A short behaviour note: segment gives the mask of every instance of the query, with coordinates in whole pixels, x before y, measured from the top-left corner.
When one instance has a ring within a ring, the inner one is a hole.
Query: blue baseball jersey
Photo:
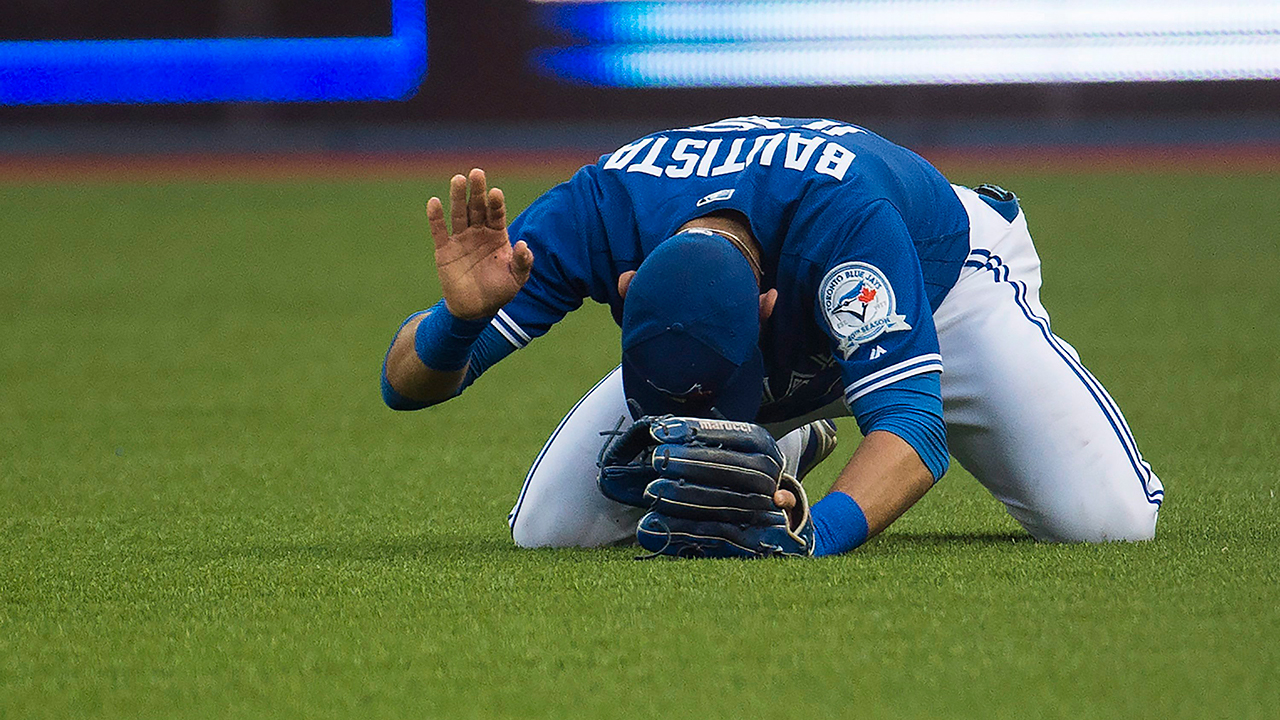
[[[932,315],[956,280],[968,251],[968,217],[948,181],[921,157],[862,128],[833,120],[746,117],[652,134],[625,145],[541,196],[510,224],[510,238],[527,242],[536,257],[529,281],[493,321],[484,362],[473,362],[468,382],[499,357],[541,335],[586,298],[610,305],[615,321],[622,321],[622,300],[616,291],[619,274],[637,269],[647,254],[689,220],[720,211],[735,211],[745,217],[763,252],[763,286],[779,291],[775,310],[760,332],[767,375],[758,423],[798,418],[842,398],[852,408],[877,391],[943,369]],[[510,348],[493,348],[497,334],[510,343]]]

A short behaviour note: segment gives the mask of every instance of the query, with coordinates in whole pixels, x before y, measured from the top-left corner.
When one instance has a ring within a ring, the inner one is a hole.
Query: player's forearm
[[[382,377],[383,398],[388,406],[397,410],[416,410],[444,401],[456,396],[486,370],[515,350],[517,346],[491,324],[491,317],[468,320],[455,318],[441,301],[428,310],[410,317],[399,329],[386,356]]]
[[[869,537],[873,536],[889,525],[923,496],[934,483],[934,478],[913,447],[895,434],[884,431],[872,431],[863,440],[831,488],[831,492],[841,492],[853,498],[865,515]]]
[[[432,369],[424,364],[415,348],[416,337],[419,325],[426,316],[420,315],[413,318],[400,329],[386,357],[386,379],[396,393],[418,403],[433,404],[441,402],[455,396],[467,373],[465,366],[460,370],[446,372]]]

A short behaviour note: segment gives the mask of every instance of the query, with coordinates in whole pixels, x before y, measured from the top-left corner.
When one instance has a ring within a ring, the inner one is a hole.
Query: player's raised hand
[[[455,174],[450,183],[450,209],[452,234],[446,226],[443,204],[438,197],[431,197],[427,205],[428,220],[435,247],[435,259],[446,305],[450,313],[462,319],[476,319],[492,316],[512,299],[528,278],[534,256],[524,241],[511,245],[507,232],[505,200],[502,191],[496,188],[486,190],[486,178],[483,169],[471,169],[468,178]]]

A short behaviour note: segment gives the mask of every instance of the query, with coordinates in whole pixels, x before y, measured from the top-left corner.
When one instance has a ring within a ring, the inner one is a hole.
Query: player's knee
[[[1092,542],[1130,541],[1147,541],[1154,538],[1159,506],[1149,505],[1145,507],[1129,507],[1118,509],[1118,512],[1112,513],[1097,529],[1097,539]]]
[[[528,512],[517,512],[511,517],[510,525],[513,542],[516,546],[524,548],[553,547],[557,545],[555,538],[536,522],[536,511],[527,508]]]
[[[513,542],[516,546],[522,548],[533,548],[545,546],[545,543],[540,543],[537,537],[527,531],[521,524],[517,522],[511,526]]]
[[[1069,517],[1060,517],[1049,523],[1040,532],[1034,533],[1039,539],[1052,542],[1085,542],[1094,543],[1128,541],[1146,541],[1154,538],[1158,516],[1158,505],[1148,503],[1116,502],[1083,509]]]

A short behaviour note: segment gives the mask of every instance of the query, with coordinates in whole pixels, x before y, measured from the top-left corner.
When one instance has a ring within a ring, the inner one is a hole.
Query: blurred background
[[[345,0],[130,0],[8,0],[0,5],[0,157],[192,152],[273,153],[398,153],[589,149],[592,156],[659,127],[741,114],[827,116],[858,122],[909,146],[1002,150],[1010,147],[1083,146],[1106,149],[1155,146],[1276,145],[1280,132],[1280,3],[1252,0],[1129,0],[768,0],[656,2]]]

